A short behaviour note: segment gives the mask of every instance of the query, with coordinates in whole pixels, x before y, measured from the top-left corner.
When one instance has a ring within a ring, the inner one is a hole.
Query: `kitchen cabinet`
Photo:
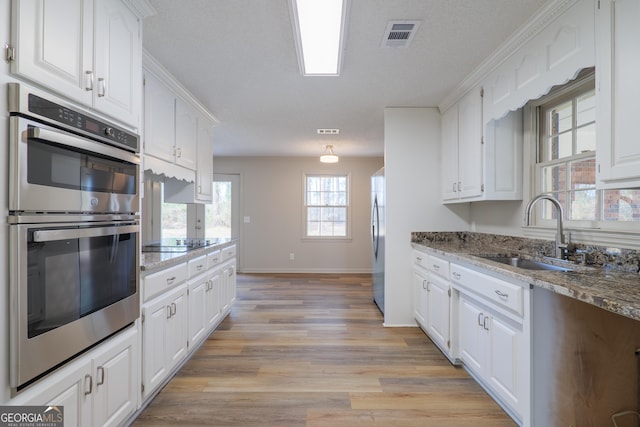
[[[224,313],[229,313],[231,306],[235,303],[236,297],[236,246],[232,245],[222,250],[222,264],[221,268],[222,272],[221,281],[221,311]]]
[[[197,162],[196,185],[196,190],[195,199],[201,202],[211,202],[213,198],[213,132],[214,124],[201,115],[198,119],[197,124]]]
[[[11,73],[32,81],[47,88],[60,95],[96,110],[134,128],[140,128],[142,43],[141,38],[141,18],[121,0],[12,0],[12,45],[15,50],[11,64]]]
[[[441,121],[442,137],[442,199],[444,203],[453,203],[489,200],[522,200],[523,142],[523,121],[522,110],[512,111],[499,120],[492,120],[483,127],[482,112],[484,98],[478,94],[478,90],[473,90],[458,103],[443,113]]]
[[[192,351],[196,348],[196,344],[203,340],[207,334],[208,330],[208,323],[206,317],[206,304],[207,292],[209,288],[209,276],[207,273],[207,255],[203,255],[194,259],[188,261],[190,276],[188,282],[188,336],[189,350]]]
[[[220,266],[221,260],[221,250],[217,250],[207,254],[207,259],[209,271],[209,278],[205,292],[205,318],[208,328],[211,329],[215,327],[221,318],[221,308],[220,299],[222,276],[222,270]]]
[[[597,2],[596,14],[596,137],[597,187],[605,189],[640,187],[640,145],[637,140],[637,132],[635,122],[640,114],[640,107],[638,103],[640,96],[640,86],[637,81],[640,70],[637,41],[640,36],[640,3],[634,0],[601,0]]]
[[[479,382],[503,407],[513,417],[524,425],[530,425],[531,368],[530,353],[531,349],[529,285],[496,277],[459,265],[451,263],[451,278],[454,292],[458,294],[454,315],[457,319],[457,331],[456,335],[458,355],[463,364]]]
[[[143,324],[142,380],[143,384],[143,397],[149,396],[167,377],[175,366],[186,356],[188,346],[187,313],[186,309],[187,289],[186,283],[182,283],[171,290],[164,293],[150,301],[145,303],[142,308]]]
[[[68,427],[93,425],[98,426],[120,426],[136,409],[138,405],[139,384],[138,355],[138,334],[137,325],[120,333],[86,353],[23,392],[9,402],[10,405],[31,405],[64,406],[64,425]]]
[[[418,251],[413,251],[414,316],[419,325],[431,339],[452,362],[454,362],[450,337],[450,283],[448,279],[449,267],[449,262],[439,257]]]
[[[442,121],[442,195],[443,201],[457,201],[481,196],[483,191],[482,168],[482,89],[474,89],[443,114]]]
[[[144,85],[145,103],[145,122],[144,153],[188,169],[195,170],[196,166],[196,117],[194,112],[158,77],[145,69]]]

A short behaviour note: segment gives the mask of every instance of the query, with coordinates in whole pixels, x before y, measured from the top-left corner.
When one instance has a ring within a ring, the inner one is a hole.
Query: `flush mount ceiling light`
[[[325,163],[336,163],[339,161],[339,157],[333,152],[333,145],[327,145],[326,144],[324,153],[320,156],[320,162]]]
[[[290,7],[294,29],[297,55],[301,73],[306,76],[336,76],[340,74],[341,61],[345,31],[348,0],[290,0]]]

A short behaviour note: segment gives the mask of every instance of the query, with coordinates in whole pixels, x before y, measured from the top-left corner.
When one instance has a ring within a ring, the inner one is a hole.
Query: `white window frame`
[[[344,172],[324,172],[307,172],[303,173],[303,185],[302,222],[301,230],[302,232],[302,240],[315,241],[349,241],[352,239],[351,228],[351,174]],[[308,177],[346,177],[347,195],[346,205],[336,205],[336,207],[344,207],[346,210],[346,234],[343,236],[318,236],[308,235],[307,227],[308,225],[308,212],[310,207],[314,207],[319,205],[309,205],[307,202],[307,181]]]
[[[525,108],[528,113],[528,118],[525,122],[526,129],[529,129],[530,150],[528,155],[531,168],[529,187],[530,198],[542,193],[542,168],[557,161],[545,162],[539,162],[540,156],[540,145],[541,121],[539,107],[576,91],[581,85],[594,76],[594,72],[586,72],[570,84],[553,91],[549,94],[529,103]],[[612,221],[595,220],[590,221],[564,220],[565,230],[571,233],[572,239],[602,245],[619,245],[630,248],[640,248],[640,243],[637,239],[637,232],[638,222]],[[535,207],[532,226],[524,227],[524,236],[538,238],[554,238],[556,227],[556,220],[545,220],[540,217],[540,207]],[[603,190],[595,190],[599,192],[598,199],[598,209],[601,209]],[[578,154],[576,158],[589,158],[592,153]],[[558,159],[558,164],[564,161]],[[540,201],[537,205],[546,202]]]

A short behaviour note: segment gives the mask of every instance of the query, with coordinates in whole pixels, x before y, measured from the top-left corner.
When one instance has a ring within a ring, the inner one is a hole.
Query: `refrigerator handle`
[[[372,215],[372,241],[374,252],[374,256],[376,260],[378,256],[379,232],[379,215],[377,195],[374,199]]]

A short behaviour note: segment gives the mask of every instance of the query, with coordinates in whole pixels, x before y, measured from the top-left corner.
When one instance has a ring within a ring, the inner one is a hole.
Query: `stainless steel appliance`
[[[385,184],[384,167],[371,176],[371,196],[372,210],[371,217],[372,225],[371,229],[372,243],[372,277],[373,299],[383,314],[384,312],[384,307],[385,281],[384,279],[385,271]]]
[[[53,369],[135,321],[139,315],[139,195],[139,163],[137,135],[73,108],[65,102],[22,85],[10,84],[9,234],[10,326],[10,385],[19,390]]]

